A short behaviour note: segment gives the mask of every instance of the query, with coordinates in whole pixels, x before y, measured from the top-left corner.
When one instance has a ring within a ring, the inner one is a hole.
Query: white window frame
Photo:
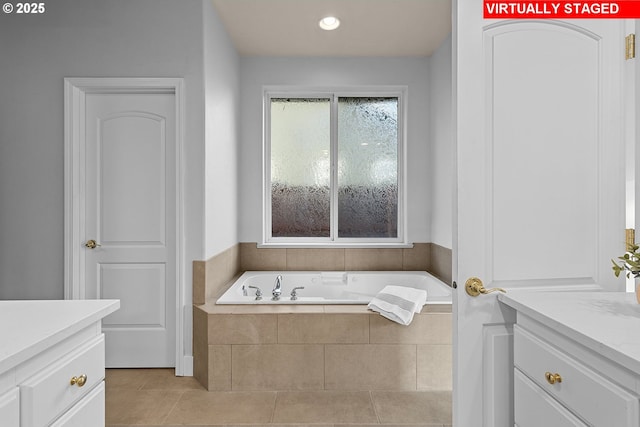
[[[258,247],[413,247],[407,240],[406,193],[406,136],[407,86],[350,87],[346,88],[327,87],[319,88],[280,86],[264,86],[263,91],[263,241]],[[398,211],[397,238],[338,238],[337,233],[338,215],[337,208],[337,192],[334,187],[337,183],[337,130],[336,117],[339,97],[398,97]],[[330,223],[331,235],[327,237],[272,237],[271,186],[271,114],[270,116],[272,98],[329,98],[331,103],[330,110],[331,131],[330,144],[331,161],[330,200]]]

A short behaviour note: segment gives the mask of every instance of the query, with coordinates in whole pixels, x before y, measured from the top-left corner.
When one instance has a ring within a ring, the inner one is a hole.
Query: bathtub
[[[452,304],[452,288],[427,272],[417,271],[353,271],[343,272],[275,271],[247,271],[239,277],[225,293],[217,300],[216,304],[368,304],[374,296],[387,285],[396,285],[424,289],[427,293],[427,304]],[[278,275],[282,275],[281,284],[281,299],[276,301],[272,300],[272,292]],[[293,288],[304,288],[296,290],[296,297],[291,296]],[[256,298],[258,288],[262,298]]]

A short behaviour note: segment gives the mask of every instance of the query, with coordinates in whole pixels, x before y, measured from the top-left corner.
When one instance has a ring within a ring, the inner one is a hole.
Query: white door
[[[85,152],[84,177],[85,210],[84,238],[85,298],[121,299],[121,309],[103,320],[103,330],[106,335],[106,364],[110,367],[175,367],[176,299],[176,152],[175,129],[176,123],[175,94],[163,91],[140,93],[87,93],[85,99]]]
[[[457,188],[454,247],[454,353],[454,425],[460,427],[486,426],[490,427],[513,426],[511,333],[512,314],[496,300],[497,292],[471,297],[465,291],[465,281],[477,275],[487,289],[499,287],[515,293],[518,289],[587,289],[601,286],[608,290],[623,290],[623,283],[612,275],[609,261],[624,251],[624,152],[622,108],[624,53],[624,22],[611,20],[561,22],[556,20],[524,21],[482,20],[482,1],[458,0],[454,20],[454,92],[457,144]]]

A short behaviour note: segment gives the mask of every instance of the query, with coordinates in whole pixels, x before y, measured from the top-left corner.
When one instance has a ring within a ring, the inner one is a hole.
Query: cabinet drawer
[[[603,377],[565,353],[515,324],[514,329],[514,365],[552,396],[561,402],[573,412],[577,414],[589,424],[597,427],[624,426],[637,426],[640,417],[638,398]],[[561,381],[550,384],[545,376],[547,372],[560,375]]]
[[[102,335],[73,351],[38,373],[20,386],[21,412],[21,427],[39,427],[47,425],[89,392],[104,379],[104,357],[105,353],[104,336]],[[83,386],[71,385],[70,381],[72,377],[79,377],[86,374],[86,381]]]
[[[84,427],[88,426],[97,427],[105,427],[105,386],[103,381],[98,386],[79,402],[75,405],[59,419],[50,426],[53,427]]]
[[[566,427],[586,427],[586,425],[573,415],[538,386],[530,380],[516,368],[514,371],[514,402],[515,424],[520,427],[538,427],[543,426]]]

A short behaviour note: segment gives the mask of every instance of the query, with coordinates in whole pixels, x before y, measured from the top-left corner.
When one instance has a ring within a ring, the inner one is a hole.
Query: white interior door
[[[611,20],[561,22],[556,20],[524,21],[482,20],[482,2],[475,0],[458,0],[454,20],[454,53],[457,156],[457,190],[454,247],[454,280],[458,283],[454,299],[454,425],[461,427],[484,426],[488,427],[513,426],[511,332],[512,314],[498,303],[494,293],[472,297],[465,292],[465,282],[472,276],[480,277],[486,289],[500,287],[512,292],[521,289],[585,289],[601,287],[610,290],[623,290],[623,282],[611,274],[610,261],[624,250],[624,126],[622,109],[624,50],[623,22]]]
[[[87,93],[85,99],[85,138],[84,191],[85,199],[84,244],[81,249],[84,255],[85,298],[121,299],[121,309],[103,320],[103,330],[106,335],[106,363],[108,367],[175,367],[176,299],[176,187],[175,94],[163,92],[134,93]]]

